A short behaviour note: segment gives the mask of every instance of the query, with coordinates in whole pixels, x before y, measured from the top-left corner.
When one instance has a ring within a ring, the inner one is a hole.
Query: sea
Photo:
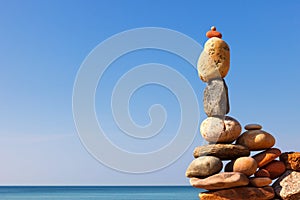
[[[184,200],[199,200],[198,193],[204,191],[190,186],[0,186],[0,199],[3,200],[72,200]]]

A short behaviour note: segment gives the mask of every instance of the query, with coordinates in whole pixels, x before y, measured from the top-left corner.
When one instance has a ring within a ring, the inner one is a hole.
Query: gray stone
[[[193,187],[200,188],[208,190],[213,190],[224,189],[242,186],[245,186],[249,184],[249,180],[246,175],[243,174],[238,172],[221,172],[223,173],[216,174],[208,177],[204,179],[194,178],[190,178],[190,183]]]
[[[207,86],[204,91],[204,100],[203,98],[204,110],[205,112],[208,117],[215,116],[225,116],[229,111],[228,89],[223,79],[213,79],[209,81]]]
[[[273,186],[275,193],[279,196],[284,200],[299,200],[300,198],[300,172],[293,171],[289,170],[287,170],[284,174],[279,177],[276,182],[274,182]]]
[[[250,155],[250,152],[248,148],[241,145],[229,144],[213,144],[209,145],[201,146],[195,148],[194,153],[194,157],[196,158],[202,156],[208,155],[215,156],[221,159],[222,160],[233,160],[239,158],[239,157],[248,156]]]
[[[199,178],[205,178],[212,175],[217,173],[220,172],[223,166],[223,165],[222,161],[218,158],[213,156],[201,156],[203,157],[199,157],[193,160],[189,166],[186,172],[186,176],[190,178],[194,177]]]

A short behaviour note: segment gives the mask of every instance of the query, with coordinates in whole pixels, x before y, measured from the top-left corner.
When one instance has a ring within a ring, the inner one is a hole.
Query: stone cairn
[[[209,144],[195,148],[194,153],[195,158],[190,164],[186,172],[186,176],[190,179],[190,184],[194,187],[209,190],[199,194],[200,200],[238,200],[242,199],[253,200],[267,200],[271,199],[300,200],[300,152],[291,152],[281,153],[281,149],[273,148],[275,144],[275,138],[270,134],[263,130],[261,125],[257,124],[249,124],[244,127],[246,131],[241,134],[242,128],[239,122],[235,119],[225,115],[229,113],[229,106],[228,89],[223,78],[227,75],[230,65],[230,52],[228,44],[222,38],[222,34],[213,27],[205,34],[209,39],[205,44],[204,49],[200,56],[198,63],[198,71],[200,79],[208,84],[204,91],[204,108],[207,118],[201,123],[200,130],[202,136]],[[225,160],[229,161],[224,168],[224,172],[221,172]],[[274,182],[272,186],[269,185]]]

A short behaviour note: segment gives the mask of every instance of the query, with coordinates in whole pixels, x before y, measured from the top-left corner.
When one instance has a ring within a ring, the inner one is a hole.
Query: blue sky
[[[192,152],[195,146],[201,145],[203,141],[198,133],[192,145],[179,160],[164,169],[144,174],[133,174],[120,172],[106,167],[91,156],[80,142],[73,119],[72,108],[72,94],[77,72],[86,56],[101,42],[113,35],[133,28],[150,27],[160,27],[172,29],[185,34],[203,45],[207,39],[204,34],[214,24],[223,34],[223,38],[231,47],[231,69],[225,79],[229,88],[231,111],[229,115],[239,120],[242,125],[255,122],[262,124],[265,130],[273,134],[277,138],[276,146],[285,151],[299,151],[299,127],[300,121],[299,112],[300,92],[298,83],[300,71],[299,63],[300,49],[300,1],[234,1],[230,3],[222,1],[146,1],[131,0],[127,1],[13,1],[0,1],[0,112],[0,155],[2,159],[0,170],[0,185],[72,184],[81,185],[140,185],[165,184],[180,185],[189,183],[184,175],[185,170],[192,158]],[[97,88],[96,103],[97,117],[111,140],[119,146],[132,152],[153,151],[171,140],[180,120],[178,102],[172,93],[165,88],[155,85],[146,86],[134,93],[129,107],[133,120],[141,126],[149,124],[148,107],[157,103],[164,105],[169,117],[161,135],[143,143],[126,138],[117,130],[108,106],[110,100],[98,101],[107,96],[119,76],[136,65],[152,62],[167,64],[177,70],[189,80],[200,103],[200,117],[202,121],[205,117],[201,103],[205,84],[198,79],[196,71],[180,59],[164,52],[151,50],[130,53],[122,57],[112,65],[103,78],[104,85]]]

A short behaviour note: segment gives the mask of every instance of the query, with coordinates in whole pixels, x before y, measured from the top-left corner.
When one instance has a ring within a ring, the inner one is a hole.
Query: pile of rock
[[[225,115],[229,113],[229,105],[228,90],[224,78],[227,74],[229,70],[230,60],[229,46],[222,39],[222,34],[217,31],[214,26],[206,35],[210,38],[206,43],[198,61],[198,69],[199,77],[208,84],[204,92],[204,110],[207,116],[200,126],[200,130],[202,137],[210,144],[194,148],[194,159],[190,164],[186,172],[192,186],[208,190],[199,194],[200,200],[226,200],[231,199],[264,200],[273,199],[276,192],[277,198],[288,199],[300,199],[300,153],[291,152],[282,154],[278,148],[272,148],[275,144],[275,138],[270,134],[262,130],[262,126],[258,124],[250,124],[245,126],[246,131],[241,134],[242,130],[240,123],[235,119]],[[225,160],[230,160],[224,168],[224,172],[221,172]],[[261,151],[256,153],[250,157],[251,151]],[[278,178],[272,187],[268,185]],[[276,159],[280,156],[280,160]]]
[[[273,187],[275,191],[276,195],[284,200],[299,200],[300,198],[300,152],[286,152],[280,155],[280,160],[285,164],[286,170],[278,179],[274,182]]]

